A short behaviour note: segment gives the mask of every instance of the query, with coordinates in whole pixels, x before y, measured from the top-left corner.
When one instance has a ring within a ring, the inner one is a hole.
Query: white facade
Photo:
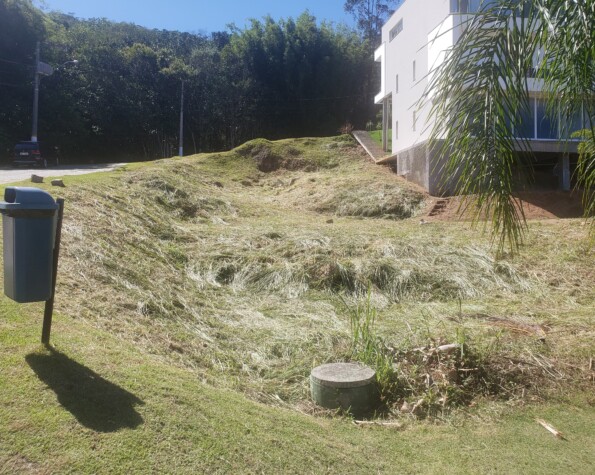
[[[392,104],[392,135],[391,140],[393,154],[411,147],[428,138],[427,121],[427,111],[419,111],[414,108],[424,92],[428,82],[428,71],[437,54],[437,48],[429,48],[429,35],[450,19],[450,0],[406,0],[396,11],[382,29],[382,44],[376,52],[376,60],[381,62],[383,88],[376,98],[376,103],[380,104],[387,100]],[[452,40],[446,35],[441,37],[439,46],[442,51],[452,45]],[[395,32],[400,31],[391,39],[391,31]]]
[[[381,91],[375,98],[376,104],[383,104],[385,110],[383,128],[386,136],[388,129],[392,129],[392,135],[386,138],[392,143],[392,154],[397,163],[397,172],[408,177],[432,192],[436,191],[437,179],[430,170],[436,168],[432,157],[425,155],[426,163],[420,164],[419,147],[427,144],[433,124],[428,117],[428,109],[417,108],[431,78],[432,71],[444,60],[445,52],[457,42],[461,35],[464,24],[468,24],[469,15],[478,10],[483,0],[405,0],[382,28],[382,44],[375,52],[375,60],[381,63]],[[524,118],[523,130],[517,134],[531,140],[534,152],[553,152],[561,142],[559,118],[552,120],[545,116],[545,101],[540,98],[541,86],[538,80],[528,80],[532,100],[532,116]]]

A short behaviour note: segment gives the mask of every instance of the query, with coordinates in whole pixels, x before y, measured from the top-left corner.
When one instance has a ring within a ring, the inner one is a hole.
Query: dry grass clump
[[[339,166],[339,158],[336,152],[354,147],[355,143],[352,137],[348,135],[323,140],[309,139],[286,140],[273,142],[264,139],[256,139],[248,142],[236,148],[233,152],[242,157],[252,158],[261,172],[270,173],[281,169],[286,170],[301,170],[307,172],[311,172],[321,169],[332,169]]]
[[[383,404],[379,411],[389,417],[444,418],[460,407],[474,406],[480,401],[505,401],[509,404],[521,404],[553,397],[564,397],[564,388],[568,386],[587,391],[594,381],[592,369],[584,361],[582,366],[572,365],[555,353],[550,345],[555,341],[547,332],[550,327],[527,323],[522,319],[463,313],[449,318],[451,325],[436,325],[435,321],[423,318],[423,325],[406,323],[407,331],[381,334],[376,327],[380,314],[372,303],[371,288],[366,298],[347,304],[351,325],[351,357],[374,368],[377,373],[379,390]],[[474,325],[478,320],[493,327],[486,330]]]
[[[166,180],[161,177],[154,177],[150,176],[141,180],[141,184],[154,196],[157,203],[163,207],[166,212],[182,219],[190,219],[198,217],[205,218],[210,218],[213,216],[236,216],[237,210],[227,201],[209,196],[199,195],[190,191],[193,187],[182,188],[179,179],[174,179]]]
[[[446,301],[459,298],[464,299],[480,297],[491,291],[518,293],[529,289],[531,283],[509,264],[496,261],[487,251],[473,247],[464,247],[452,250],[438,243],[430,248],[388,240],[371,247],[353,237],[342,242],[338,239],[330,240],[322,236],[317,239],[288,238],[282,239],[231,240],[219,245],[215,256],[201,255],[189,260],[188,274],[201,288],[216,287],[228,287],[235,291],[274,292],[292,298],[302,296],[311,289],[330,293],[362,295],[371,284],[374,292],[382,295],[391,302],[414,301]],[[353,245],[361,245],[366,253],[354,252]]]
[[[366,162],[361,150],[349,135],[325,139],[300,139],[272,142],[262,139],[253,140],[224,155],[227,160],[233,159],[237,162],[254,166],[257,172],[239,180],[245,187],[260,187],[269,192],[272,203],[338,216],[350,216],[368,218],[380,218],[397,220],[406,219],[419,213],[425,205],[426,195],[382,167],[372,167]]]
[[[443,338],[429,340],[426,346],[394,350],[391,354],[393,365],[393,377],[384,393],[387,410],[395,414],[405,414],[423,418],[447,416],[453,409],[474,405],[482,399],[525,402],[539,399],[563,384],[578,383],[580,379],[575,371],[569,371],[541,354],[542,349],[536,348],[534,353],[527,349],[525,354],[507,353],[495,343],[489,348],[473,340],[449,343]]]
[[[383,341],[395,375],[392,405],[427,400],[425,412],[433,414],[445,392],[467,391],[461,401],[492,394],[495,383],[483,384],[469,368],[490,348],[490,363],[502,354],[522,360],[526,346],[539,358],[577,364],[576,357],[562,344],[570,341],[570,334],[554,332],[562,316],[579,313],[569,328],[587,327],[584,332],[572,335],[583,359],[593,338],[593,327],[585,324],[586,308],[594,302],[593,288],[583,289],[573,297],[567,297],[566,287],[552,288],[547,283],[554,277],[572,279],[587,267],[570,241],[566,260],[557,262],[556,233],[541,241],[547,264],[528,258],[521,261],[495,260],[486,242],[471,230],[444,223],[422,227],[413,221],[337,218],[331,226],[326,216],[312,210],[323,201],[306,197],[339,195],[363,175],[370,174],[368,207],[383,208],[382,196],[409,200],[397,177],[384,173],[356,153],[349,139],[340,138],[251,143],[233,152],[166,161],[109,175],[81,178],[63,190],[66,206],[57,307],[63,313],[89,321],[195,372],[203,381],[235,389],[268,404],[307,408],[309,371],[317,364],[354,358],[349,310],[369,292],[371,304],[379,311],[376,334]],[[535,336],[506,337],[512,330],[470,318],[463,323],[446,318],[460,315],[459,299],[475,313],[524,316],[527,324],[553,322],[546,352],[530,346]],[[315,170],[281,168],[264,175],[253,158],[267,147],[280,156],[317,164]],[[427,359],[412,350],[426,348],[424,355],[443,343],[454,343],[462,324],[465,332],[465,360]],[[277,179],[295,183],[281,190],[268,185]],[[516,378],[516,372],[499,371],[496,381]],[[422,391],[426,373],[436,382]],[[463,389],[450,390],[458,380]],[[524,374],[530,374],[530,365],[523,365]],[[247,180],[255,184],[249,188],[241,183]],[[394,191],[386,185],[394,179]]]
[[[334,194],[327,197],[315,206],[316,211],[332,213],[338,216],[371,217],[400,220],[410,218],[416,215],[424,204],[425,198],[422,194],[405,188],[397,187],[386,184],[369,189],[360,185],[354,184],[348,187],[340,189]]]

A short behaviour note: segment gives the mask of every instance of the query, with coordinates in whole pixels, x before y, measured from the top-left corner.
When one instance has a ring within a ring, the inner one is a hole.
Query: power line
[[[350,99],[364,99],[369,98],[369,95],[363,94],[359,94],[355,95],[335,96],[312,98],[279,99],[268,99],[264,98],[257,100],[250,105],[260,105],[264,104],[275,105],[279,105],[284,109],[296,109],[298,103],[308,102],[311,103],[315,102],[338,101]],[[236,104],[236,101],[226,101],[224,105]],[[190,108],[189,110],[193,112],[202,111],[202,109]],[[297,104],[295,105],[288,105],[289,104]]]
[[[360,94],[358,95],[352,95],[340,96],[330,97],[308,98],[304,98],[298,99],[295,101],[304,102],[328,101],[344,99],[357,98],[362,98],[367,96],[364,94]]]
[[[8,83],[0,82],[0,85],[10,87],[21,88],[26,86],[23,85],[17,85]],[[27,85],[26,87],[28,87]]]
[[[21,65],[31,67],[32,65],[28,63],[24,63],[0,58],[0,62],[3,62],[13,64]]]

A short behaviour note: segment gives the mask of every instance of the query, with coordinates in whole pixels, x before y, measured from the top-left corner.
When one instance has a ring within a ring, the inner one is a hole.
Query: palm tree
[[[466,204],[476,218],[487,217],[500,252],[508,247],[513,252],[518,250],[526,230],[526,222],[521,202],[515,197],[520,170],[532,177],[530,142],[525,139],[513,138],[511,131],[520,127],[523,115],[529,112],[530,100],[527,77],[534,76],[543,81],[543,87],[548,103],[548,111],[570,119],[583,107],[588,119],[584,130],[578,132],[582,138],[576,177],[583,194],[585,213],[591,217],[595,211],[595,130],[593,122],[595,115],[595,0],[484,0],[478,14],[469,16],[464,33],[452,49],[448,51],[444,62],[433,71],[428,86],[419,106],[428,106],[435,121],[430,135],[446,160],[446,176],[456,177],[456,194],[474,196],[473,205]]]

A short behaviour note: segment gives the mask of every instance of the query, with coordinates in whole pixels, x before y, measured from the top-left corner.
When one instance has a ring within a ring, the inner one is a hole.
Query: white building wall
[[[398,173],[426,188],[431,194],[449,194],[454,191],[453,184],[457,178],[443,176],[445,157],[441,156],[428,142],[433,126],[428,120],[429,107],[419,111],[420,101],[431,79],[432,71],[445,60],[446,53],[460,38],[474,10],[451,14],[451,8],[464,8],[464,4],[475,9],[482,3],[478,0],[468,3],[459,3],[453,0],[405,0],[382,29],[382,44],[376,52],[375,59],[382,63],[382,79],[381,90],[374,100],[385,105],[392,103],[392,119],[390,124],[384,122],[383,127],[392,128],[392,152],[396,159],[396,169]],[[581,127],[581,110],[568,119],[556,113],[552,118],[550,111],[546,110],[543,98],[543,81],[529,78],[527,84],[531,99],[531,115],[525,110],[517,132],[530,141],[532,150],[537,153],[561,154],[564,172],[569,176],[568,153],[576,153],[576,143],[560,140],[560,132],[566,137],[568,133]],[[561,185],[566,190],[570,184],[566,179]],[[397,35],[391,39],[391,30],[398,31]],[[415,61],[415,79],[412,71]]]
[[[452,47],[454,43],[454,38],[458,33],[455,29],[454,15],[449,15],[446,19],[439,24],[434,30],[430,32],[427,38],[428,46],[428,63],[429,67],[428,76],[428,82],[431,82],[433,78],[434,72],[445,60],[448,49]]]
[[[450,14],[450,0],[406,0],[397,10],[382,29],[382,39],[384,46],[384,70],[386,74],[384,84],[384,96],[392,95],[392,149],[394,153],[410,148],[427,139],[429,135],[429,128],[427,122],[428,110],[416,110],[416,106],[427,85],[430,64],[429,51],[429,33],[439,27]],[[391,41],[389,32],[403,19],[403,30]],[[440,47],[448,46],[448,42],[441,38]],[[413,77],[413,64],[415,60],[415,81]],[[414,131],[414,110],[416,114]],[[432,60],[437,54],[434,50]],[[397,89],[397,74],[399,84]]]
[[[387,63],[385,59],[386,57],[386,44],[382,43],[380,47],[376,50],[374,60],[381,63],[381,87],[380,92],[376,95],[375,99],[375,103],[381,103],[386,96],[386,65]]]
[[[464,25],[470,20],[470,14],[451,14],[451,0],[405,0],[384,26],[382,30],[382,44],[376,52],[376,60],[382,63],[382,82],[381,91],[375,98],[376,102],[381,103],[385,97],[392,97],[392,148],[393,154],[409,149],[428,140],[433,124],[428,120],[429,108],[415,110],[431,78],[431,71],[444,60],[446,51],[459,39],[464,29]],[[541,81],[529,79],[528,86],[533,95],[539,96],[543,86]],[[402,20],[404,29],[394,38],[390,40],[390,31]],[[414,60],[416,69],[415,80],[413,78],[413,64]],[[416,124],[414,129],[414,110]]]

